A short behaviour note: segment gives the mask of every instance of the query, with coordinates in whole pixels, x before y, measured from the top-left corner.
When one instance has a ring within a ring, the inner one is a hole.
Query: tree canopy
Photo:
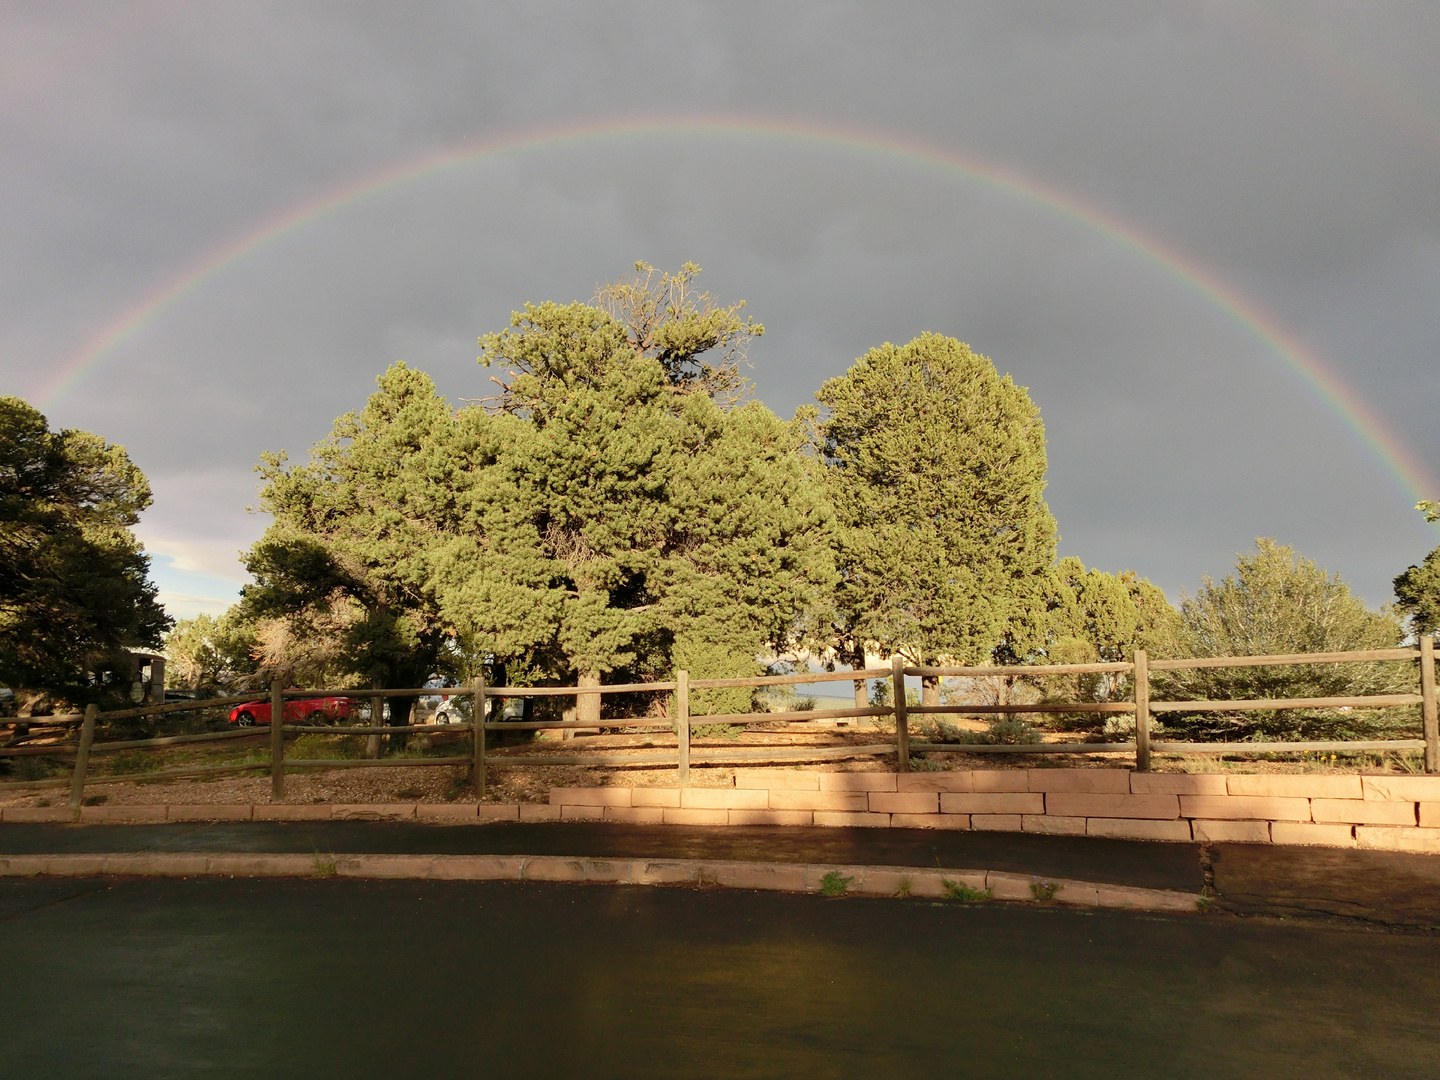
[[[1040,632],[1057,539],[1055,523],[1043,498],[1046,467],[1045,439],[1039,411],[1023,388],[998,373],[990,360],[952,338],[927,333],[900,347],[887,344],[866,352],[844,376],[827,381],[816,396],[825,410],[818,426],[828,491],[836,512],[834,543],[840,578],[835,594],[834,637],[842,658],[857,664],[868,649],[903,654],[916,663],[983,662],[1005,642],[1026,652]],[[938,684],[927,684],[927,699],[938,699]]]
[[[264,671],[314,679],[327,675],[399,685],[419,685],[440,665],[446,638],[432,581],[432,561],[438,530],[456,486],[453,463],[433,446],[448,444],[455,421],[429,376],[399,363],[384,372],[364,409],[338,418],[329,437],[312,447],[307,463],[291,466],[283,453],[265,455],[258,469],[265,481],[260,504],[275,521],[243,559],[255,582],[243,590],[241,608],[256,627],[255,651]]]
[[[480,648],[544,675],[596,685],[605,675],[659,679],[680,663],[699,675],[750,673],[760,652],[783,642],[830,582],[825,500],[797,451],[803,433],[756,402],[734,404],[740,383],[734,359],[759,328],[707,299],[696,307],[681,288],[699,269],[687,265],[679,277],[661,279],[667,302],[660,305],[649,278],[601,290],[601,299],[629,320],[624,322],[604,306],[539,304],[514,314],[511,329],[481,338],[482,361],[511,371],[494,408],[462,411],[457,451],[466,463],[453,534],[439,563],[446,619]]]
[[[149,560],[131,529],[152,499],[148,482],[124,450],[91,433],[73,429],[52,431],[44,415],[17,397],[0,397],[0,680],[32,702],[43,689],[75,702],[93,700],[100,691],[87,677],[106,656],[127,649],[157,647],[170,624],[149,578]]]
[[[1393,648],[1404,638],[1404,629],[1393,610],[1371,611],[1340,579],[1271,539],[1260,538],[1252,552],[1238,556],[1234,572],[1217,583],[1207,577],[1197,595],[1181,599],[1180,655],[1197,656],[1238,656]],[[1414,671],[1393,662],[1232,668],[1156,673],[1156,696],[1218,700],[1258,698],[1341,696],[1407,691],[1413,688]],[[1223,714],[1173,714],[1165,720],[1166,727],[1219,737],[1238,738],[1290,735],[1343,735],[1375,730],[1386,719],[1366,711],[1307,713],[1301,710]]]
[[[1398,611],[1408,617],[1412,632],[1418,635],[1440,632],[1440,546],[1436,546],[1419,566],[1413,565],[1393,579]],[[1440,502],[1426,500],[1416,505],[1429,522],[1440,522]]]

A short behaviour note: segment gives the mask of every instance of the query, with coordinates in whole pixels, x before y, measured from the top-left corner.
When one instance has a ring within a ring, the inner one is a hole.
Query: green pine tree
[[[858,665],[867,649],[902,654],[915,664],[983,662],[998,650],[1030,651],[1043,631],[1046,592],[1057,540],[1055,523],[1043,499],[1046,466],[1045,439],[1038,409],[1009,376],[1000,377],[991,361],[951,338],[928,333],[899,348],[889,343],[869,351],[843,376],[826,382],[817,396],[825,411],[818,433],[836,519],[834,541],[840,574],[833,631],[841,658]],[[938,705],[938,680],[925,681],[925,703]]]

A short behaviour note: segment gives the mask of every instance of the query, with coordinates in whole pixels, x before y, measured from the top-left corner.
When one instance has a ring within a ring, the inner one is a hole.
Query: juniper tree
[[[1182,596],[1179,655],[1203,657],[1287,654],[1390,648],[1399,644],[1405,632],[1393,609],[1371,610],[1340,579],[1271,539],[1260,538],[1253,552],[1238,556],[1234,572],[1217,583],[1207,577],[1194,597]],[[1360,663],[1224,668],[1154,674],[1155,695],[1178,699],[1229,700],[1256,698],[1347,696],[1413,690],[1416,672],[1398,663]],[[1395,714],[1362,710],[1287,710],[1216,714],[1171,714],[1165,726],[1202,736],[1234,739],[1293,736],[1348,737],[1396,726]]]
[[[1411,631],[1417,635],[1440,632],[1440,547],[1435,547],[1419,565],[1413,565],[1393,580],[1398,610],[1409,618]],[[1440,522],[1440,502],[1429,500],[1418,503],[1416,508],[1421,511],[1429,522]]]
[[[841,657],[859,667],[867,649],[902,654],[915,664],[984,662],[1007,639],[1015,649],[1028,650],[1042,627],[1047,576],[1055,557],[1056,525],[1043,499],[1047,455],[1039,410],[1009,376],[1000,376],[991,361],[953,338],[926,333],[901,347],[886,344],[867,352],[844,376],[827,381],[816,396],[825,409],[819,432],[829,494],[836,511],[834,543],[839,573],[833,636]],[[938,680],[926,679],[924,700],[938,705]]]
[[[646,279],[629,284],[627,311],[642,310],[640,321],[624,321],[602,305],[528,304],[507,330],[481,338],[482,361],[507,371],[493,405],[461,413],[456,451],[465,462],[458,522],[439,562],[438,588],[448,621],[477,647],[535,672],[594,686],[608,675],[642,679],[665,677],[678,664],[699,676],[753,673],[757,654],[784,640],[829,581],[825,503],[798,452],[801,434],[756,402],[726,407],[740,380],[734,364],[741,346],[761,329],[703,297],[652,304],[640,294],[660,291]],[[711,706],[743,705],[748,695],[712,696]],[[599,702],[586,696],[581,719],[598,720]],[[600,292],[613,307],[614,289]]]
[[[147,479],[123,449],[91,433],[73,429],[52,431],[45,416],[20,398],[0,396],[0,682],[15,689],[25,715],[45,691],[74,702],[96,700],[100,689],[89,685],[88,674],[108,656],[127,649],[156,647],[172,622],[158,602],[156,587],[149,578],[149,560],[131,529],[152,499]]]
[[[398,362],[377,378],[378,388],[361,411],[338,417],[329,436],[312,447],[307,462],[291,466],[283,452],[265,454],[257,470],[264,479],[260,504],[275,520],[242,560],[256,582],[243,590],[241,606],[247,616],[261,622],[256,648],[268,670],[308,670],[311,678],[334,676],[376,680],[391,686],[419,686],[437,668],[447,637],[431,581],[436,538],[456,488],[453,459],[432,450],[449,442],[454,423],[451,411],[427,375]],[[392,717],[398,721],[409,713],[411,698],[392,700]]]

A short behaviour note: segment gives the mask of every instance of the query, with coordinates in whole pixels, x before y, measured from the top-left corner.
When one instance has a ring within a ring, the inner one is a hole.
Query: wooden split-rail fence
[[[1148,771],[1152,753],[1213,754],[1423,750],[1426,773],[1440,772],[1440,743],[1433,638],[1421,636],[1418,647],[1303,654],[1152,660],[1141,650],[1128,662],[989,667],[909,666],[897,655],[888,668],[766,676],[691,680],[687,671],[677,671],[674,681],[580,687],[487,686],[482,677],[466,688],[292,690],[277,681],[270,686],[271,717],[283,717],[285,700],[338,696],[371,699],[371,723],[363,726],[271,723],[269,761],[164,769],[128,775],[88,776],[91,755],[256,736],[254,729],[94,743],[97,723],[255,702],[253,694],[100,713],[92,704],[83,715],[35,718],[34,723],[81,725],[77,743],[0,749],[0,756],[61,754],[73,748],[75,763],[71,779],[6,782],[0,788],[69,785],[71,806],[80,806],[86,784],[206,777],[268,768],[274,801],[284,800],[287,769],[464,765],[471,767],[477,796],[484,798],[487,763],[486,732],[596,729],[596,720],[503,720],[499,708],[484,709],[486,699],[673,693],[673,717],[603,718],[598,726],[615,729],[675,730],[677,746],[638,752],[530,753],[495,756],[503,765],[674,765],[680,785],[688,784],[691,765],[768,764],[895,754],[899,771],[908,771],[911,753],[1024,754],[1132,754],[1138,771]],[[1150,672],[1357,662],[1418,662],[1421,692],[1333,697],[1225,700],[1152,700]],[[1151,740],[1151,717],[1168,713],[1303,709],[1421,707],[1422,739],[1234,742],[1183,742]],[[1017,744],[911,741],[909,723],[911,715],[1072,714],[1088,712],[1134,716],[1134,738],[1124,742],[1048,742]],[[905,696],[905,677],[959,678],[1080,675],[1098,673],[1129,674],[1134,690],[1131,700],[1075,703],[910,705]],[[765,713],[690,715],[691,691],[767,687],[880,679],[891,681],[891,705]],[[787,749],[765,748],[691,749],[691,733],[694,726],[775,724],[885,717],[894,721],[893,742]],[[284,736],[304,733],[377,735],[440,731],[472,733],[470,753],[448,757],[299,759],[285,757]],[[470,696],[473,722],[447,725],[383,725],[383,698]]]

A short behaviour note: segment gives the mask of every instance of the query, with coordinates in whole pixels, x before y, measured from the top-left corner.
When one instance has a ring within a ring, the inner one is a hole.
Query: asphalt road
[[[1440,937],[1349,933],[1314,924],[1047,908],[675,889],[504,883],[325,880],[0,880],[0,969],[4,974],[6,1024],[0,1064],[3,1077],[165,1078],[194,1076],[287,1078],[532,1077],[871,1077],[884,1076],[1248,1078],[1315,1080],[1344,1077],[1429,1078],[1440,1074]]]

